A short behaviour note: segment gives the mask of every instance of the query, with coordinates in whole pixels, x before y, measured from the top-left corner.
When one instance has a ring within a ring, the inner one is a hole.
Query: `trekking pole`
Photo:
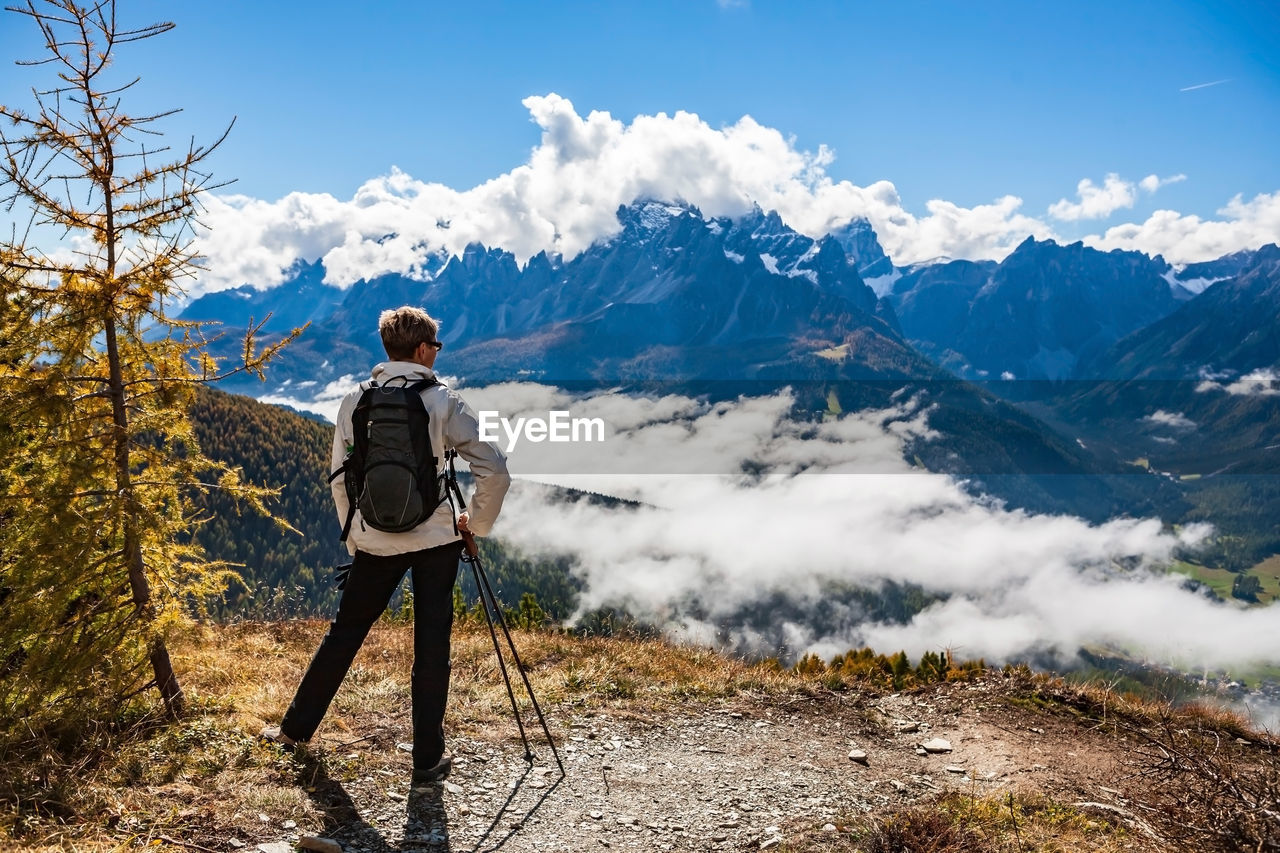
[[[566,775],[565,770],[544,715],[535,696],[513,641],[500,605],[493,592],[479,556],[478,549],[472,533],[459,530],[465,546],[462,560],[471,566],[481,604],[494,646],[499,665],[525,751],[525,761],[532,765],[535,757],[529,742],[515,698],[504,657],[495,627],[495,620],[502,631],[514,663],[554,757],[562,778]]]

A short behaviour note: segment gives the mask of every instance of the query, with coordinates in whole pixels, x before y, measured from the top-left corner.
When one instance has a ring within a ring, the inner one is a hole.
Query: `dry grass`
[[[857,816],[837,824],[835,831],[813,830],[801,833],[801,837],[781,849],[798,853],[822,851],[848,851],[852,853],[1004,853],[1009,850],[1023,853],[1118,853],[1123,850],[1148,849],[1135,843],[1132,834],[1104,817],[1038,796],[976,797],[951,793],[912,806],[883,813]]]
[[[701,648],[677,645],[658,638],[581,638],[550,631],[513,631],[513,637],[538,700],[544,707],[609,708],[639,714],[664,712],[685,703],[743,695],[762,697],[816,690],[814,681],[767,664],[751,664]],[[195,696],[214,697],[234,710],[235,720],[254,732],[266,721],[279,720],[327,623],[311,621],[202,628],[175,652],[189,671],[186,680]],[[321,729],[326,736],[366,727],[371,715],[407,716],[409,712],[408,674],[412,664],[412,629],[404,626],[381,624],[372,629]],[[448,726],[457,731],[489,727],[510,717],[510,709],[488,631],[482,626],[466,620],[455,627]]]
[[[1133,744],[1129,752],[1147,791],[1146,818],[1161,837],[1183,849],[1234,851],[1280,851],[1280,738],[1255,729],[1240,713],[1217,705],[1198,703],[1176,706],[1128,694],[1119,694],[1100,684],[1069,684],[1060,678],[1029,676],[1021,696],[1044,708],[1066,708]]]
[[[1064,711],[1115,731],[1141,731],[1170,726],[1212,733],[1219,737],[1240,738],[1271,748],[1280,748],[1280,739],[1258,730],[1238,711],[1206,701],[1173,705],[1167,702],[1126,692],[1120,692],[1102,682],[1074,683],[1055,676],[1035,675],[1024,669],[1015,673],[1016,684],[1008,691],[1011,697],[1038,708],[1051,711]]]

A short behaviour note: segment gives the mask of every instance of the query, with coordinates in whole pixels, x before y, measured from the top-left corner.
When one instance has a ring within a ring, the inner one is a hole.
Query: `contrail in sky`
[[[1204,83],[1182,88],[1178,91],[1184,92],[1215,86],[1224,83],[1231,82],[1232,78],[1225,79]]]

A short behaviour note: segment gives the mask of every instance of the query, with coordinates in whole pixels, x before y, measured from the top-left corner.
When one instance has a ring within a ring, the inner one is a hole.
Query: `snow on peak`
[[[667,202],[652,200],[636,203],[632,208],[632,219],[640,229],[647,231],[657,231],[668,227],[671,220],[693,212],[691,209]]]

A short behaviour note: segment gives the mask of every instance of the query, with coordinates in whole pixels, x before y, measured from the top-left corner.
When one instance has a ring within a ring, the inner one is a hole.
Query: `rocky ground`
[[[295,759],[310,806],[300,813],[243,815],[242,830],[216,849],[245,848],[280,853],[325,837],[345,851],[601,851],[736,850],[822,846],[858,814],[888,810],[954,790],[978,797],[1039,794],[1126,829],[1130,849],[1160,849],[1143,814],[1142,782],[1129,762],[1129,745],[1112,731],[1067,719],[1045,731],[1046,714],[1005,702],[997,685],[981,681],[940,685],[916,694],[896,694],[864,700],[853,693],[764,705],[738,699],[659,716],[593,712],[553,720],[565,773],[562,777],[549,748],[535,738],[536,762],[528,764],[511,732],[483,732],[451,739],[455,770],[444,785],[409,785],[407,747],[380,733],[345,745],[323,744]]]

